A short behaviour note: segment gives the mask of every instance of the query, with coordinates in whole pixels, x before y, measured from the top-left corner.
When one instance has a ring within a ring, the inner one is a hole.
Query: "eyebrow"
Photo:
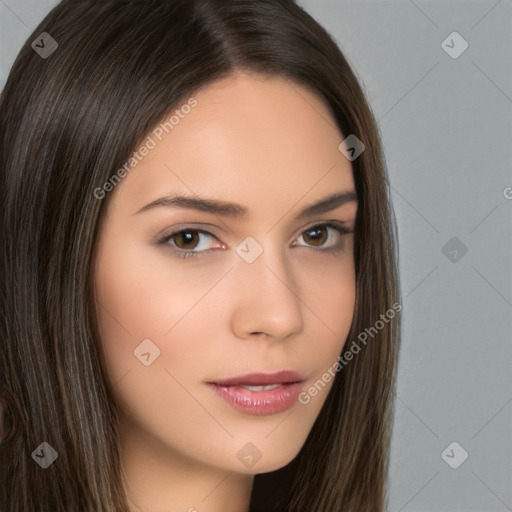
[[[239,204],[194,196],[187,196],[175,194],[159,198],[144,206],[137,211],[133,215],[158,207],[181,208],[202,211],[232,218],[239,218],[244,219],[249,216],[249,210],[245,207]],[[297,220],[303,220],[312,216],[328,212],[335,209],[340,206],[353,201],[357,202],[357,195],[355,191],[344,191],[335,193],[320,200],[304,208],[296,217]]]

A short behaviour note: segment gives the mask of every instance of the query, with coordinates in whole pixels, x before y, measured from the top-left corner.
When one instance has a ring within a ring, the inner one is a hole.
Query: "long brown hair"
[[[129,509],[121,481],[116,408],[106,377],[92,304],[92,271],[99,221],[108,206],[108,196],[99,201],[92,193],[120,169],[147,134],[180,102],[214,81],[240,69],[285,77],[291,84],[306,85],[327,102],[344,137],[354,134],[367,148],[352,164],[359,205],[355,229],[356,307],[347,345],[400,301],[398,279],[396,230],[379,132],[358,80],[332,37],[292,0],[218,0],[86,1],[64,0],[49,13],[23,46],[11,70],[0,100],[1,227],[4,238],[1,250],[2,290],[0,373],[0,396],[7,401],[15,426],[14,435],[0,447],[0,509],[4,512],[123,512]],[[338,373],[320,415],[292,466],[291,484],[274,510],[293,512],[381,512],[385,505],[395,371],[399,345],[400,307],[395,316],[372,335],[372,340]],[[57,451],[58,461],[44,470],[32,460],[32,452],[44,441]],[[59,45],[44,57],[30,45],[45,31]]]

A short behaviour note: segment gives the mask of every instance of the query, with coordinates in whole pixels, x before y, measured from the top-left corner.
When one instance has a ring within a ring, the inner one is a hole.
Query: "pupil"
[[[195,231],[184,231],[179,235],[178,240],[184,240],[184,243],[178,243],[177,245],[181,248],[182,245],[186,245],[190,243],[190,242],[194,242],[194,239],[198,237],[194,235]],[[197,239],[196,242],[197,244]]]
[[[315,239],[313,245],[322,245],[325,241],[325,236],[322,236],[322,235],[321,231],[325,229],[322,227],[316,227],[318,228],[314,228],[310,229],[307,236],[310,238]],[[315,233],[312,238],[310,235],[311,233]],[[320,234],[320,240],[318,237],[319,232]]]

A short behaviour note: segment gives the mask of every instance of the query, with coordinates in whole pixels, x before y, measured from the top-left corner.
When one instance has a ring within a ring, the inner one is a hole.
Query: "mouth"
[[[304,377],[297,372],[287,370],[271,373],[259,372],[208,383],[207,384],[214,393],[234,408],[247,414],[260,415],[270,415],[285,411],[295,404],[305,381]]]
[[[256,392],[271,390],[279,388],[281,386],[286,383],[280,384],[275,383],[277,384],[265,385],[256,385],[242,384],[238,384],[238,386],[251,391]]]
[[[241,386],[264,387],[303,382],[305,379],[299,372],[291,370],[283,370],[276,372],[258,372],[216,381],[211,383],[223,386],[230,386],[234,385]]]

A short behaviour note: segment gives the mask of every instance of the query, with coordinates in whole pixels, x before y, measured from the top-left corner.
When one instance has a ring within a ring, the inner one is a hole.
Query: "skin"
[[[328,212],[297,221],[296,214],[307,206],[339,191],[355,191],[351,163],[337,148],[343,138],[326,104],[310,90],[277,77],[238,72],[194,94],[197,104],[109,194],[108,215],[100,229],[95,270],[95,289],[98,324],[110,381],[122,411],[120,420],[123,476],[133,511],[247,512],[254,475],[282,468],[298,454],[324,403],[333,380],[306,405],[298,402],[284,412],[260,416],[238,411],[207,388],[207,382],[254,372],[293,369],[306,376],[305,391],[335,363],[349,332],[355,305],[355,281],[352,234],[341,235],[332,228],[322,228],[319,235],[310,228],[327,221],[343,222],[353,229],[358,201],[351,201]],[[173,192],[239,203],[249,209],[249,217],[236,219],[201,211],[159,206],[136,213],[141,207]],[[236,252],[236,247],[250,235],[264,250],[250,265]],[[150,339],[161,353],[149,366],[143,365],[133,352],[144,339]],[[250,441],[262,455],[257,463],[247,468],[236,455]],[[178,235],[161,245],[154,243],[155,237],[180,231],[185,223],[193,232],[191,241]],[[180,250],[204,251],[199,256],[183,259],[176,252]],[[339,246],[334,253],[317,248]]]

